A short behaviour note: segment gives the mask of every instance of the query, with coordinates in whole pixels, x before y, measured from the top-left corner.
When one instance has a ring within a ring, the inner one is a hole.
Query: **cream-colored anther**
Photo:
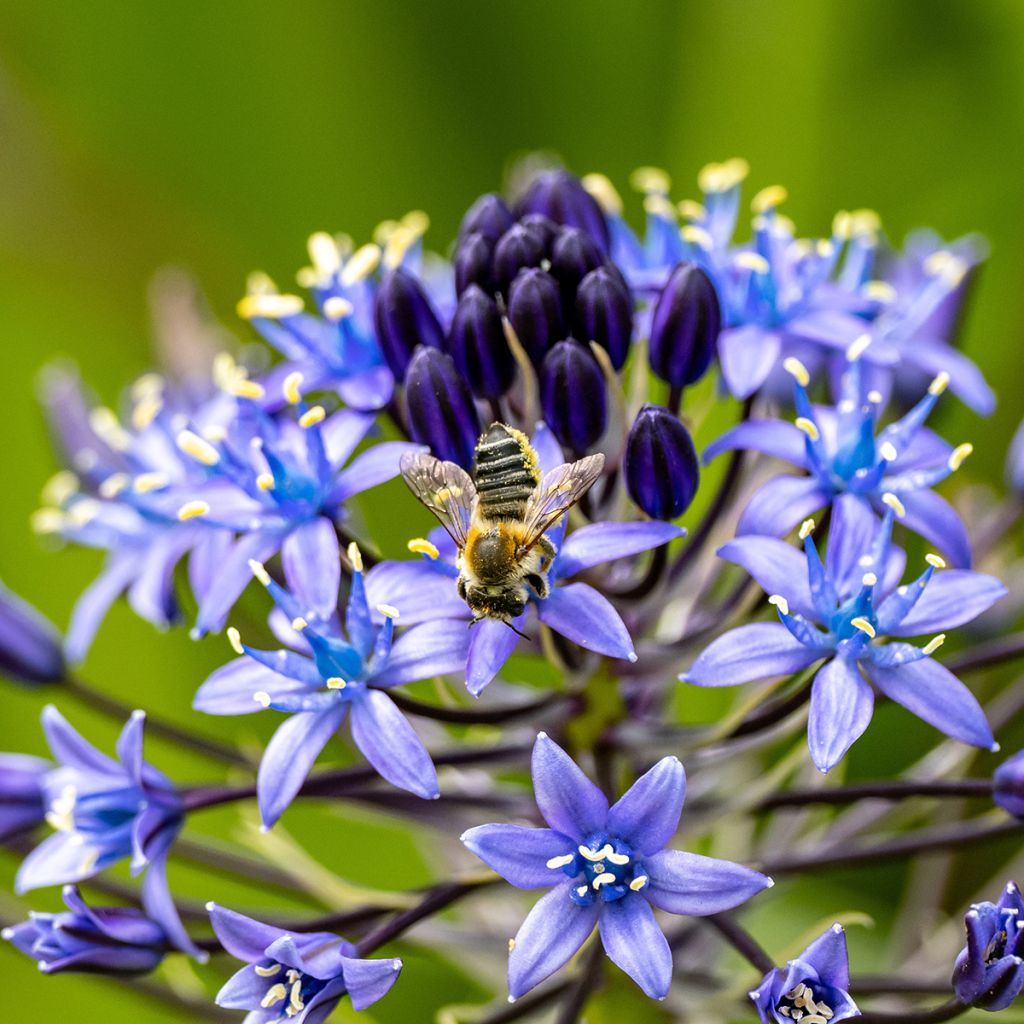
[[[614,853],[614,849],[611,845],[606,843],[599,851],[592,851],[589,847],[582,845],[578,845],[578,852],[586,859],[594,863],[607,859],[609,854]]]
[[[938,634],[922,648],[924,655],[930,655],[936,651],[945,642],[946,636],[945,634]]]
[[[285,399],[290,405],[296,405],[300,403],[302,399],[301,387],[304,378],[302,373],[297,370],[288,374],[285,378],[282,384],[282,392]]]
[[[814,518],[809,518],[802,523],[799,532],[799,539],[804,540],[814,531],[816,524]]]
[[[617,866],[624,866],[630,862],[630,857],[626,854],[621,854],[612,852],[607,854],[605,859]]]
[[[795,357],[790,356],[783,361],[783,368],[791,376],[803,387],[807,387],[810,382],[810,375],[807,369],[801,361]]]
[[[126,473],[120,472],[116,472],[105,478],[100,484],[98,488],[98,492],[100,496],[106,499],[111,499],[122,493],[131,483],[131,477]]]
[[[642,166],[635,169],[630,175],[630,185],[635,191],[647,194],[652,193],[666,194],[670,191],[671,183],[670,177],[665,170],[651,166]]]
[[[256,691],[253,695],[253,700],[264,708],[269,708],[271,704],[272,699],[269,693],[265,691]]]
[[[870,638],[875,638],[876,631],[873,625],[865,617],[857,617],[850,620],[851,625],[863,632]]]
[[[237,655],[245,654],[242,645],[239,630],[234,627],[229,627],[226,631],[226,636],[230,645]]]
[[[599,173],[589,173],[580,180],[584,188],[598,203],[604,212],[617,216],[621,216],[623,208],[622,200],[618,192],[608,177]]]
[[[323,303],[323,312],[325,317],[332,321],[338,322],[352,315],[354,311],[354,305],[343,297],[337,296],[331,296]]]
[[[154,471],[140,474],[134,478],[132,485],[133,490],[139,494],[144,494],[167,487],[170,481],[166,474]]]
[[[399,616],[399,610],[394,606],[387,604],[378,604],[375,609],[387,619],[397,620]]]
[[[777,608],[782,615],[789,615],[789,608],[787,599],[780,595],[775,594],[768,597],[768,602]]]
[[[304,429],[308,429],[321,422],[326,418],[326,412],[323,406],[319,405],[315,405],[310,408],[300,416],[298,422],[300,427]]]
[[[751,202],[751,211],[756,215],[761,215],[785,202],[788,197],[788,190],[782,185],[773,185],[762,189],[754,196]]]
[[[879,455],[888,462],[894,462],[898,457],[898,453],[895,447],[892,443],[887,441],[882,444],[879,448]]]
[[[849,362],[857,362],[867,349],[872,344],[872,336],[869,334],[863,334],[850,343],[846,350],[846,357]]]
[[[341,269],[341,258],[336,241],[329,233],[321,231],[313,234],[308,238],[307,249],[312,265],[321,281],[328,281]]]
[[[755,273],[766,275],[770,273],[770,265],[766,258],[757,253],[748,251],[740,251],[734,258],[734,264],[738,267],[750,270]]]
[[[794,421],[794,425],[809,438],[814,442],[818,441],[820,436],[817,426],[811,419],[804,417],[799,417]]]
[[[77,475],[69,470],[61,470],[54,474],[44,485],[41,492],[41,499],[45,504],[61,506],[79,490],[79,479]]]
[[[686,224],[680,230],[680,236],[687,243],[709,251],[714,248],[714,240],[708,231],[702,227],[694,224]]]
[[[380,262],[381,254],[381,248],[373,243],[369,243],[356,250],[345,264],[340,276],[341,284],[345,287],[350,287],[363,280],[375,270]]]
[[[265,389],[258,383],[243,376],[238,376],[223,389],[235,397],[257,401],[262,399],[265,395]]]
[[[862,577],[862,585],[868,587],[874,587],[878,582],[878,578],[876,574],[872,572],[867,572]]]
[[[604,872],[595,877],[592,883],[594,889],[599,890],[603,885],[616,882],[615,875],[609,872]]]
[[[665,195],[653,193],[646,196],[643,202],[644,209],[647,214],[674,223],[677,219],[677,208]]]
[[[208,515],[210,511],[210,507],[207,502],[200,500],[193,500],[183,504],[178,510],[177,517],[181,522]]]
[[[187,429],[179,432],[176,438],[177,447],[185,454],[202,464],[210,466],[217,464],[220,460],[220,455],[216,448],[205,439],[192,431]]]
[[[851,231],[852,223],[850,214],[846,211],[838,211],[833,219],[832,226],[832,236],[844,241],[849,238]]]
[[[355,572],[363,572],[363,560],[360,548],[356,542],[352,541],[348,545],[346,550],[347,556]]]
[[[439,559],[439,549],[431,542],[424,538],[413,538],[407,542],[407,547],[410,552],[421,554],[426,556],[432,560]]]
[[[963,443],[956,447],[949,457],[948,462],[948,466],[951,471],[955,471],[959,469],[964,461],[973,451],[973,445],[969,443]]]
[[[868,392],[867,397],[868,402],[879,406],[883,401],[883,396],[880,391],[872,389],[872,390]]]
[[[707,214],[706,208],[700,203],[694,200],[687,199],[680,201],[677,205],[680,214],[685,220],[694,221],[702,221],[706,218]]]
[[[275,482],[272,472],[262,472],[256,477],[256,482],[258,489],[265,492],[270,491],[274,488]]]
[[[335,677],[329,677],[326,681],[326,685],[328,689],[337,690],[345,689],[347,685],[346,681],[340,677],[333,676]]]
[[[949,373],[942,371],[931,381],[927,391],[934,396],[939,396],[947,389],[950,379]]]
[[[925,555],[926,562],[937,569],[942,569],[946,567],[946,562],[942,557],[934,553],[929,553]]]
[[[300,633],[308,627],[308,622],[303,616],[296,616],[291,621],[291,626],[293,630]]]
[[[648,881],[648,876],[644,875],[640,875],[635,878],[629,883],[629,887],[632,891],[637,892],[644,888]]]
[[[60,510],[52,508],[42,508],[34,511],[29,518],[30,527],[34,533],[41,535],[57,534],[62,531],[67,521],[65,516]]]
[[[301,313],[304,307],[303,300],[299,296],[288,294],[264,293],[250,293],[237,302],[236,311],[239,317],[246,320],[259,319],[281,319]]]
[[[554,870],[567,866],[575,860],[575,855],[571,853],[550,858],[546,863],[546,868]]]
[[[264,996],[259,1005],[265,1009],[269,1008],[286,999],[288,994],[288,991],[284,984],[278,983],[271,987]]]
[[[698,185],[704,193],[721,193],[736,187],[744,180],[749,172],[749,164],[741,158],[734,158],[722,163],[711,163],[702,168],[698,175]]]
[[[254,559],[250,559],[247,564],[252,574],[260,584],[266,587],[270,585],[271,578],[264,565],[260,562]]]
[[[881,499],[883,503],[893,511],[898,518],[903,518],[906,514],[906,510],[904,505],[896,495],[890,492],[883,494]]]
[[[516,943],[514,938],[510,938],[508,941],[508,952],[512,952],[515,948]]]
[[[282,968],[282,964],[272,964],[266,967],[256,964],[254,966],[254,970],[257,975],[261,977],[272,977],[279,973]]]
[[[896,289],[888,282],[879,280],[873,280],[865,283],[862,290],[865,296],[870,299],[884,304],[888,304],[894,302],[898,296]]]

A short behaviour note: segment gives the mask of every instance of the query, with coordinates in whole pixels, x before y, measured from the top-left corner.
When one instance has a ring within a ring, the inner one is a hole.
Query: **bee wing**
[[[595,454],[573,463],[563,464],[545,474],[528,504],[524,519],[527,537],[527,546],[532,547],[550,526],[579,501],[594,483],[602,471],[605,459],[603,454]]]
[[[470,476],[460,467],[454,463],[440,460],[428,454],[405,454],[400,461],[400,468],[403,478],[418,500],[436,516],[460,549],[464,549],[476,496],[476,488]]]

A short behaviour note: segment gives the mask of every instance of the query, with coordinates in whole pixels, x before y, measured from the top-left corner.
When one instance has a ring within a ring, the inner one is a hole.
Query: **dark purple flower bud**
[[[682,514],[691,504],[699,485],[699,463],[692,439],[686,427],[666,408],[647,403],[640,411],[628,435],[624,459],[624,471],[628,491],[634,503],[654,519],[671,520]]]
[[[560,227],[547,217],[541,214],[529,214],[519,219],[519,224],[540,241],[545,253],[549,254],[555,238]]]
[[[494,251],[493,268],[494,278],[501,291],[506,291],[520,270],[525,267],[538,266],[545,257],[544,245],[536,232],[517,223],[504,234],[497,244]]]
[[[993,798],[996,803],[1014,817],[1024,820],[1024,749],[1001,764],[993,774],[994,789]]]
[[[615,370],[621,369],[627,358],[633,330],[633,304],[631,294],[622,282],[621,278],[606,267],[599,267],[586,275],[580,283],[576,296],[576,334],[582,341],[597,341],[608,353]]]
[[[718,336],[721,328],[721,310],[715,287],[705,272],[695,264],[680,262],[672,272],[657,301],[653,316],[650,335],[650,365],[656,375],[674,387],[683,387],[698,381],[707,370],[716,352]]]
[[[59,682],[65,675],[66,667],[59,633],[54,626],[33,608],[0,584],[0,673],[18,682],[35,684]]]
[[[460,298],[450,327],[447,346],[457,368],[469,383],[473,393],[482,398],[498,399],[511,387],[515,377],[515,362],[505,337],[501,316],[496,303],[477,286],[471,284]]]
[[[406,374],[405,397],[408,424],[412,440],[428,445],[438,458],[455,462],[467,470],[472,467],[474,450],[481,428],[472,396],[465,380],[459,373],[451,356],[432,348],[422,347],[414,353]]]
[[[494,193],[487,193],[480,196],[471,206],[463,218],[459,231],[459,238],[464,239],[471,234],[479,234],[494,243],[514,224],[514,216],[502,197]]]
[[[414,350],[420,344],[435,348],[443,347],[444,331],[422,287],[413,275],[400,267],[386,273],[376,293],[374,304],[374,320],[378,342],[385,360],[398,380],[403,378]]]
[[[511,285],[508,301],[508,317],[520,342],[535,364],[539,364],[548,350],[555,341],[565,336],[565,331],[560,292],[557,283],[548,273],[536,268],[529,268],[520,272]]]
[[[584,230],[606,252],[609,246],[609,231],[603,212],[594,198],[585,190],[577,177],[564,170],[550,170],[537,175],[518,204],[518,211],[521,216],[530,213],[541,213],[556,223]]]
[[[493,243],[481,234],[475,233],[467,236],[459,243],[453,260],[455,280],[456,294],[460,295],[472,284],[476,284],[489,293],[495,290],[492,271],[493,253]]]
[[[546,422],[562,446],[572,452],[575,458],[581,456],[601,438],[607,424],[607,406],[605,380],[600,367],[589,349],[572,338],[556,343],[544,358],[540,373],[541,402]]]
[[[0,841],[33,827],[44,819],[47,809],[43,786],[43,777],[54,767],[43,759],[17,754],[0,754]]]
[[[1024,901],[1015,883],[1009,882],[997,903],[984,902],[972,905],[965,917],[967,943],[956,959],[952,981],[956,996],[962,1002],[993,1012],[1008,1007],[1024,988]]]
[[[583,278],[588,273],[602,265],[604,261],[604,254],[588,234],[577,228],[563,228],[555,239],[551,251],[551,273],[559,283],[566,308],[571,308],[577,289]]]
[[[148,973],[161,962],[170,946],[162,928],[138,910],[127,908],[89,908],[74,885],[64,887],[63,895],[68,911],[55,914],[34,913],[29,921],[4,929],[2,936],[22,952],[38,961],[40,970],[45,973],[72,972],[130,975]]]

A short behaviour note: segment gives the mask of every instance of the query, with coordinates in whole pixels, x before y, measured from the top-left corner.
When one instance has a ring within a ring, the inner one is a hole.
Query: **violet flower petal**
[[[688,671],[680,675],[681,681],[701,686],[730,686],[755,680],[797,672],[831,653],[831,648],[808,648],[795,639],[783,624],[770,622],[744,625],[729,631],[711,643],[700,655]]]
[[[286,538],[280,551],[288,588],[305,609],[313,611],[322,620],[328,619],[336,610],[341,574],[340,551],[337,533],[333,523],[325,517],[318,516],[301,525]]]
[[[540,733],[534,744],[531,769],[537,805],[544,819],[550,827],[576,841],[583,842],[592,833],[605,827],[609,809],[607,798],[560,746],[544,733]]]
[[[341,955],[340,961],[345,987],[348,992],[353,1009],[361,1011],[380,1000],[393,986],[397,980],[403,965],[399,958],[379,959],[362,959]]]
[[[523,827],[510,824],[486,824],[469,829],[461,837],[461,841],[477,856],[512,885],[522,889],[547,888],[558,882],[564,881],[564,875],[557,869],[547,868],[547,862],[554,858],[576,853],[573,841],[561,833],[552,829]]]
[[[644,858],[644,864],[650,883],[644,894],[654,906],[671,913],[692,916],[704,916],[734,908],[773,884],[770,878],[754,870],[732,862],[676,850],[664,850]]]
[[[672,955],[664,934],[656,921],[650,905],[642,895],[632,893],[603,907],[599,922],[601,941],[610,959],[634,980],[649,998],[664,999],[668,992],[672,975]]]
[[[677,829],[685,796],[686,781],[684,768],[678,758],[671,756],[662,759],[637,780],[608,811],[607,830],[644,856],[655,853],[664,848]]]
[[[575,530],[564,542],[557,556],[556,570],[558,577],[568,577],[593,566],[653,549],[685,535],[685,530],[666,522],[654,521],[639,522],[598,522]]]
[[[781,476],[768,481],[752,497],[743,512],[737,525],[737,536],[752,534],[780,537],[788,533],[810,515],[827,504],[829,497],[813,477]]]
[[[538,603],[538,616],[544,624],[586,649],[615,658],[636,661],[636,655],[629,633],[613,605],[601,594],[586,583],[574,583],[553,588],[548,597]]]
[[[389,687],[441,675],[464,672],[468,655],[470,632],[464,619],[450,619],[419,624],[405,631],[395,640],[384,671],[374,674],[372,681],[374,686]]]
[[[989,575],[963,570],[948,570],[936,573],[928,582],[916,603],[907,616],[900,621],[890,621],[886,616],[886,607],[890,599],[880,605],[877,612],[879,632],[892,636],[914,636],[949,629],[972,621],[1007,594],[1007,589],[999,579]]]
[[[871,687],[862,677],[856,663],[840,657],[828,661],[817,673],[812,686],[808,727],[808,744],[814,764],[823,773],[830,771],[842,758],[850,747],[863,733],[871,721],[874,699]]]

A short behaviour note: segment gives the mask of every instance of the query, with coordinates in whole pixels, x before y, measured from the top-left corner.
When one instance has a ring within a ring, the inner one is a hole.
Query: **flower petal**
[[[285,933],[282,929],[276,928],[215,904],[211,903],[208,907],[211,923],[218,939],[226,951],[236,959],[252,963],[264,959],[266,949]]]
[[[780,337],[776,334],[754,324],[725,330],[719,335],[718,344],[719,358],[723,377],[730,392],[736,398],[746,398],[761,387],[778,360],[781,348]]]
[[[820,617],[814,604],[809,586],[807,562],[803,553],[791,545],[775,538],[760,536],[736,537],[717,551],[719,557],[739,565],[751,575],[768,595],[783,595],[787,600],[791,611],[816,621]]]
[[[215,580],[200,604],[195,631],[200,637],[211,631],[218,631],[222,628],[230,610],[253,576],[248,563],[252,560],[264,562],[279,550],[283,539],[281,533],[259,531],[244,536],[234,543],[222,561]]]
[[[487,619],[473,625],[470,631],[470,638],[466,669],[466,683],[468,691],[474,696],[478,696],[500,670],[518,644],[519,636],[503,622]],[[525,614],[512,622],[517,629],[521,629],[525,618]]]
[[[607,799],[601,791],[583,772],[567,753],[545,733],[539,733],[534,745],[531,768],[536,801],[541,814],[548,825],[577,842],[583,842],[592,833],[605,827],[609,808]]]
[[[955,568],[970,569],[972,559],[970,539],[965,526],[959,515],[944,498],[929,489],[907,492],[902,492],[898,495],[906,510],[906,514],[901,521],[907,528],[919,534],[945,554]]]
[[[755,493],[744,510],[737,525],[737,536],[752,534],[780,537],[788,533],[811,514],[828,503],[828,496],[813,477],[795,477],[786,475],[771,479]]]
[[[258,772],[257,787],[258,802],[264,827],[271,828],[284,812],[303,784],[313,764],[327,742],[339,727],[345,716],[348,705],[340,701],[335,706],[325,711],[297,713],[291,716],[278,728],[265,749]]]
[[[614,658],[636,661],[636,655],[629,633],[615,608],[603,595],[584,582],[554,587],[547,598],[538,602],[538,616],[543,623],[585,649]]]
[[[382,959],[363,959],[341,956],[340,959],[344,981],[353,1007],[357,1012],[365,1009],[382,998],[390,990],[397,980],[402,967],[402,961],[396,958]]]
[[[868,503],[854,495],[841,493],[833,502],[825,562],[827,575],[832,581],[840,600],[845,600],[860,590],[865,569],[859,559],[872,553],[874,542],[880,529],[880,523]]]
[[[146,716],[144,711],[134,710],[123,727],[117,742],[116,749],[118,757],[124,769],[137,786],[143,787],[143,770],[144,766],[143,755],[144,733]]]
[[[839,762],[853,743],[863,734],[871,720],[874,700],[870,685],[863,679],[856,664],[839,656],[827,662],[817,673],[812,686],[808,727],[808,743],[813,761],[820,772],[827,773]]]
[[[770,622],[744,625],[729,631],[711,643],[700,655],[688,671],[680,675],[681,681],[701,686],[729,686],[765,678],[797,672],[829,654],[830,648],[808,648],[795,639],[783,624]]]
[[[774,420],[748,420],[739,423],[709,445],[702,454],[702,460],[706,464],[723,452],[734,450],[754,450],[783,460],[807,470],[806,435],[790,422]]]
[[[643,893],[653,905],[670,913],[694,916],[703,916],[734,908],[772,884],[771,879],[754,870],[732,862],[676,850],[665,850],[645,858],[644,865],[651,883]]]
[[[1007,588],[996,577],[966,570],[946,570],[934,574],[907,616],[897,623],[886,620],[886,601],[878,608],[879,632],[893,636],[914,636],[952,628],[973,620],[1007,594]]]
[[[439,794],[436,772],[431,759],[415,731],[391,699],[382,691],[370,690],[352,702],[351,728],[353,740],[370,763],[383,778],[400,788],[427,799],[436,798]]]
[[[256,1011],[269,986],[266,978],[260,977],[248,963],[228,979],[218,992],[215,998],[216,1005],[228,1009],[240,1009]],[[256,1017],[254,1013],[249,1016]]]
[[[564,542],[556,558],[555,573],[560,577],[568,577],[593,566],[653,549],[685,535],[685,530],[666,522],[653,521],[623,523],[615,522],[599,522],[575,530]]]
[[[327,517],[319,516],[302,524],[287,537],[281,549],[282,562],[288,587],[303,608],[314,611],[321,620],[327,620],[334,614],[337,604],[341,570],[339,541],[334,525]]]
[[[399,462],[403,454],[410,452],[423,452],[427,450],[424,446],[402,442],[383,442],[375,445],[360,455],[347,467],[338,474],[329,499],[331,503],[341,502],[348,498],[394,478],[399,472]]]
[[[559,869],[547,867],[547,862],[553,858],[576,853],[572,840],[559,832],[550,829],[525,827],[508,824],[487,824],[470,829],[461,836],[461,841],[476,855],[511,884],[522,889],[545,888],[565,880]]]
[[[242,656],[233,660],[214,672],[198,689],[193,700],[192,709],[213,715],[236,715],[253,713],[263,710],[264,706],[256,701],[254,695],[261,691],[270,695],[272,699],[305,693],[309,688],[305,682],[283,676],[246,656]]]
[[[374,417],[364,412],[344,407],[330,415],[320,426],[321,438],[328,461],[334,467],[340,467],[347,461],[373,424]]]
[[[469,612],[465,602],[458,596],[454,578],[442,571],[443,563],[420,561],[404,562],[388,561],[377,564],[366,574],[365,583],[368,605],[374,610],[378,604],[390,604],[399,610],[401,623],[406,626],[446,618],[469,618]]]
[[[388,687],[441,675],[465,672],[470,640],[470,632],[464,619],[449,619],[417,625],[405,631],[395,640],[386,665],[382,672],[373,676],[372,682],[374,686]]]
[[[678,758],[670,756],[662,759],[636,781],[608,812],[608,831],[625,842],[642,855],[652,854],[663,848],[677,829],[685,796],[686,781],[684,768]]]
[[[598,902],[586,907],[581,907],[572,902],[569,893],[574,882],[570,881],[553,888],[537,902],[518,931],[509,957],[508,976],[509,991],[512,998],[519,998],[563,966],[578,950],[597,924],[600,908]]]
[[[800,955],[798,959],[810,964],[814,967],[822,981],[835,988],[845,991],[849,988],[848,952],[845,933],[841,925],[835,924],[807,947]]]
[[[974,696],[963,683],[946,668],[929,657],[893,668],[887,668],[868,663],[866,667],[872,679],[882,692],[923,720],[951,737],[979,747],[992,748],[994,741],[985,714]]]
[[[173,947],[186,953],[201,962],[206,962],[210,956],[198,948],[191,939],[182,921],[170,890],[167,875],[167,857],[169,848],[175,833],[171,832],[167,840],[167,847],[150,862],[141,886],[141,898],[146,914],[161,927]]]
[[[670,987],[672,972],[672,955],[665,936],[656,921],[650,905],[643,896],[631,893],[604,906],[599,921],[601,941],[610,959],[634,980],[648,997],[664,1000]]]
[[[83,738],[68,722],[54,705],[46,705],[43,710],[41,716],[42,727],[48,744],[56,761],[63,766],[86,772],[121,775],[120,766],[113,760],[100,752]]]

